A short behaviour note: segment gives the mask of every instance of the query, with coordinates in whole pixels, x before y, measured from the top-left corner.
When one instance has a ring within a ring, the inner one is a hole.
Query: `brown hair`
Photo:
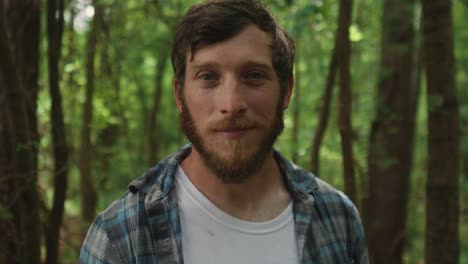
[[[192,6],[187,12],[180,22],[177,28],[173,39],[171,59],[176,79],[183,88],[188,50],[192,56],[199,49],[208,45],[224,41],[235,36],[247,26],[253,24],[259,27],[263,31],[269,34],[272,40],[271,46],[273,67],[278,77],[282,95],[293,75],[293,67],[295,52],[294,42],[286,31],[281,28],[272,15],[266,6],[257,0],[211,0],[204,3]]]

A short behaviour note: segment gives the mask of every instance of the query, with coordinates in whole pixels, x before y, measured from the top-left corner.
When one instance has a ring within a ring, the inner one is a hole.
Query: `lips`
[[[234,132],[239,132],[246,131],[254,128],[252,127],[229,127],[225,128],[218,128],[213,131],[218,132],[227,132],[225,133]]]
[[[255,128],[253,127],[229,127],[225,128],[219,128],[214,130],[215,133],[222,135],[225,137],[234,139],[242,137]]]
[[[214,122],[209,126],[211,131],[226,138],[230,138],[234,139],[242,137],[253,130],[257,127],[257,123],[255,121],[248,118],[227,118]]]

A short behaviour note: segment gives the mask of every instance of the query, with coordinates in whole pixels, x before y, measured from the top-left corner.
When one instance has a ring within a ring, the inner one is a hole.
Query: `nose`
[[[219,90],[219,98],[220,96],[219,105],[219,110],[222,115],[237,115],[246,111],[247,109],[247,105],[245,91],[243,91],[242,83],[235,78],[227,78],[223,83]]]

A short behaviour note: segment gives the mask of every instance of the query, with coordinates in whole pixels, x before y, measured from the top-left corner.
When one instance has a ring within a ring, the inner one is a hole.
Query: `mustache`
[[[217,131],[221,130],[238,129],[246,129],[255,127],[259,125],[256,121],[246,117],[228,117],[230,118],[225,118],[220,120],[214,121],[207,126],[211,130]]]

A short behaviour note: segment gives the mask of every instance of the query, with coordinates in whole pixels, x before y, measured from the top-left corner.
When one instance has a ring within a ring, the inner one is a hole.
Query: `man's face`
[[[194,147],[193,151],[200,156],[207,167],[226,183],[238,183],[243,181],[259,169],[267,156],[271,154],[272,147],[277,137],[283,129],[283,111],[288,105],[292,87],[287,88],[284,98],[280,98],[280,92],[279,81],[272,65],[272,59],[269,35],[254,26],[248,26],[237,35],[229,40],[203,47],[196,51],[193,57],[188,53],[183,93],[179,96],[179,84],[175,82],[175,90],[182,128]]]

